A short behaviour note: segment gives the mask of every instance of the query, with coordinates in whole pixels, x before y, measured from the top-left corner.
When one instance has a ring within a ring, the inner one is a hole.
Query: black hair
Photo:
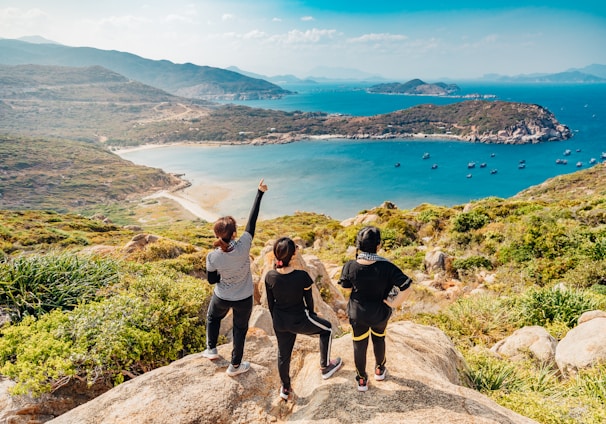
[[[380,230],[376,227],[372,226],[368,226],[361,229],[358,233],[356,237],[356,248],[364,252],[371,253],[376,253],[379,245],[381,241],[381,237]]]
[[[276,259],[276,268],[280,268],[287,267],[290,261],[296,250],[296,246],[293,240],[288,237],[282,237],[276,241],[273,248],[273,252]]]

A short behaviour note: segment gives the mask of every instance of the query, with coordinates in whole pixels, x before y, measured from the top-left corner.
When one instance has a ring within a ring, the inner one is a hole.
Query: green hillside
[[[127,200],[131,196],[135,195],[139,197],[144,193],[177,186],[181,182],[177,177],[167,174],[161,170],[136,165],[122,159],[98,144],[84,143],[70,140],[26,138],[0,135],[0,209],[24,210],[29,209],[48,209],[62,212],[81,210],[93,205],[106,204]]]
[[[165,60],[150,60],[130,53],[103,50],[86,47],[71,47],[58,44],[35,44],[17,40],[0,39],[0,65],[18,65],[29,64],[79,67],[102,66],[136,81],[159,88],[176,95],[202,99],[229,98],[237,99],[278,97],[291,92],[264,80],[251,78],[235,72],[207,66],[200,66],[189,63],[185,64],[178,64]]]
[[[355,139],[382,139],[420,137],[424,135],[450,137],[476,142],[497,143],[527,143],[568,139],[572,133],[569,128],[559,122],[551,112],[538,105],[496,101],[467,101],[441,106],[426,104],[391,113],[367,117],[356,117],[313,112],[286,112],[230,105],[225,106],[174,96],[156,88],[133,81],[101,67],[75,68],[30,65],[16,66],[0,66],[0,128],[7,133],[31,136],[48,136],[105,142],[109,145],[130,145],[175,142],[283,143],[316,136],[331,136]]]

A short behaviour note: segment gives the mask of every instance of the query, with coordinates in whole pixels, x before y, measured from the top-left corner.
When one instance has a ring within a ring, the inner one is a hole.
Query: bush
[[[51,390],[58,382],[76,376],[87,379],[90,384],[100,382],[119,384],[127,377],[132,377],[204,348],[205,342],[205,324],[199,317],[202,305],[210,294],[210,288],[197,279],[182,277],[168,271],[140,268],[139,274],[125,277],[115,295],[109,298],[79,306],[72,311],[55,310],[36,319],[29,317],[19,324],[5,327],[0,330],[0,359],[4,365],[0,369],[0,373],[16,381],[15,392],[38,394]]]
[[[454,270],[466,270],[483,268],[488,270],[492,269],[492,264],[490,260],[482,256],[469,256],[471,257],[460,259],[454,259],[452,266]]]
[[[525,325],[536,325],[543,326],[555,322],[560,322],[566,324],[569,328],[573,328],[576,324],[579,317],[582,313],[599,308],[605,304],[597,298],[586,292],[575,290],[544,288],[531,288],[524,293],[517,301],[516,309],[520,316],[521,322]]]
[[[463,347],[469,347],[477,344],[486,345],[494,344],[512,331],[516,322],[516,316],[512,314],[510,306],[503,300],[491,295],[479,295],[474,297],[462,298],[443,310],[431,320],[431,325],[436,325]]]
[[[58,255],[24,256],[13,259],[6,259],[0,263],[0,305],[9,311],[12,318],[17,321],[28,315],[39,316],[55,309],[70,310],[83,303],[96,299],[98,290],[111,284],[118,280],[118,267],[116,262],[112,260],[81,256],[73,254],[64,253]]]
[[[489,217],[485,214],[477,211],[467,212],[461,213],[454,218],[452,222],[454,231],[463,233],[472,230],[478,229],[482,227],[489,221]]]

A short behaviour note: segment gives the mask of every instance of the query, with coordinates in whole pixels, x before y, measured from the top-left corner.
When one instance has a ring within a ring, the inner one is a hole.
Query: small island
[[[447,84],[442,82],[434,83],[427,83],[419,79],[414,79],[404,83],[393,82],[391,83],[383,83],[371,86],[366,91],[370,93],[385,94],[414,95],[439,96],[446,96],[456,94],[460,92],[460,88],[455,84]]]

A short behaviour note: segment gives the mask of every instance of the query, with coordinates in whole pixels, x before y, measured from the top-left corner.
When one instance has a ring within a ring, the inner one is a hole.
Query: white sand
[[[208,222],[214,222],[220,217],[218,214],[203,208],[197,200],[192,198],[184,191],[174,192],[170,192],[166,190],[163,190],[146,197],[146,199],[164,197],[172,200],[178,203],[182,207],[194,215]]]

